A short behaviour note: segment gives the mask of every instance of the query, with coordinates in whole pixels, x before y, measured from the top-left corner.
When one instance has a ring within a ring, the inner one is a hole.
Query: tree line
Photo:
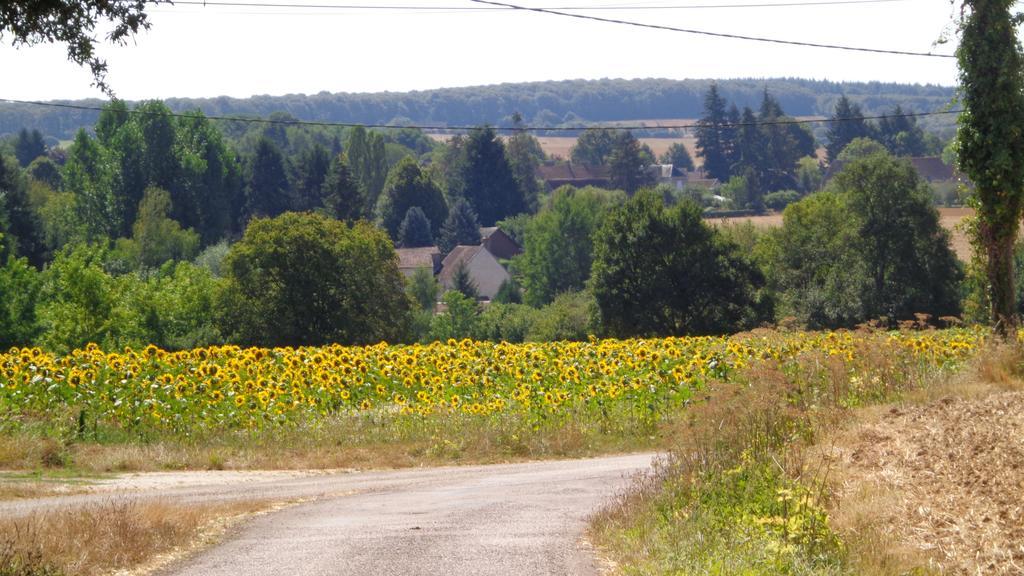
[[[309,95],[257,96],[246,98],[221,97],[198,99],[176,98],[164,101],[173,110],[181,112],[200,109],[213,116],[269,117],[272,113],[283,113],[306,120],[371,124],[426,124],[511,126],[517,112],[528,124],[550,126],[576,125],[580,123],[663,118],[696,118],[702,114],[703,98],[712,80],[605,79],[517,83],[396,93],[321,93]],[[763,89],[768,88],[783,107],[798,116],[830,114],[837,99],[843,94],[858,102],[867,114],[883,113],[897,106],[922,111],[937,110],[947,105],[954,95],[951,87],[872,82],[862,83],[781,78],[716,80],[721,96],[741,107],[757,108]],[[59,139],[70,139],[79,128],[93,126],[97,112],[0,103],[0,134],[15,134],[23,127],[34,127]],[[944,138],[952,135],[953,120],[937,118],[929,124],[942,130]],[[98,107],[104,104],[99,100],[83,100],[74,103]]]
[[[61,351],[93,341],[109,346],[151,343],[174,349],[221,342],[270,345],[404,341],[456,337],[507,339],[585,338],[589,333],[622,336],[719,333],[745,329],[791,317],[808,327],[847,327],[874,318],[905,319],[920,311],[936,317],[960,314],[962,271],[937,220],[927,184],[884,146],[860,138],[849,143],[844,171],[824,190],[789,206],[781,229],[764,233],[746,227],[710,228],[688,191],[652,185],[642,169],[654,156],[626,131],[591,131],[580,137],[572,156],[608,165],[616,175],[611,190],[567,187],[548,192],[535,175],[545,156],[534,136],[522,131],[503,139],[487,126],[439,143],[412,129],[315,128],[287,122],[220,129],[198,112],[175,118],[161,102],[147,102],[131,110],[123,103],[108,104],[91,133],[81,130],[68,148],[48,148],[38,132],[25,130],[7,142],[0,169],[0,346],[33,343]],[[480,226],[499,225],[526,249],[508,264],[513,280],[488,307],[479,306],[469,279],[459,279],[458,290],[443,295],[429,273],[406,280],[397,272],[395,247],[439,246],[441,252],[480,241]],[[741,123],[752,129],[730,169],[764,178],[781,176],[750,161],[749,143],[763,138],[758,155],[789,147],[802,153],[815,142],[794,125]],[[757,118],[785,118],[780,104],[764,91]],[[660,159],[692,163],[680,146]],[[800,154],[779,152],[776,166],[786,165]],[[439,298],[448,312],[434,314]]]

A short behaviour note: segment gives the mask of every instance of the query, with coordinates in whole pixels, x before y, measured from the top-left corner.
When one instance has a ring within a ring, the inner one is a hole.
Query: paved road
[[[160,490],[157,497],[186,501],[213,501],[244,498],[316,498],[251,521],[233,533],[225,542],[161,573],[166,576],[275,575],[513,575],[596,575],[592,554],[580,542],[587,516],[628,483],[630,476],[649,468],[653,455],[644,454],[569,461],[553,461],[503,465],[452,467],[329,475],[246,483],[243,490],[229,486],[180,487]],[[86,502],[110,495],[82,495],[0,505],[0,515],[23,513],[38,507]],[[137,497],[150,497],[151,492],[140,492]]]

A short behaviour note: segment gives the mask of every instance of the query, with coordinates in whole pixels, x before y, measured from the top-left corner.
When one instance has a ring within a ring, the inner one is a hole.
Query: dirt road
[[[194,575],[213,576],[234,574],[359,575],[421,574],[446,576],[496,574],[564,575],[596,574],[593,556],[581,539],[586,517],[628,483],[629,477],[648,468],[653,456],[648,454],[579,460],[287,477],[259,478],[240,484],[173,485],[127,492],[138,498],[158,498],[189,502],[261,498],[314,500],[257,518],[232,533],[223,543],[160,573],[167,575]],[[0,515],[23,513],[57,505],[84,503],[111,497],[111,492],[0,504]]]

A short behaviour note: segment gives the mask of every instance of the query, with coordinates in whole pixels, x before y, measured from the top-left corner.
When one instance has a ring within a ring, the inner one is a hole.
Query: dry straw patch
[[[139,567],[155,568],[187,553],[198,545],[212,543],[232,525],[255,512],[270,508],[270,503],[242,502],[215,504],[176,504],[161,502],[145,502],[120,499],[97,504],[40,512],[24,518],[0,520],[0,576],[88,576],[118,572],[122,574],[141,573]]]
[[[913,566],[926,566],[928,571],[947,574],[1024,574],[1024,392],[1016,375],[1022,352],[1010,347],[994,349],[982,356],[974,370],[934,391],[921,393],[920,402],[872,409],[861,414],[857,424],[838,434],[824,455],[840,473],[834,489],[838,504],[832,520],[847,536],[862,573],[898,574]]]

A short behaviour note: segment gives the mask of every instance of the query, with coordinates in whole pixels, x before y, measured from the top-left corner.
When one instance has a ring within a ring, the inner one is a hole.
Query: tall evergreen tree
[[[29,132],[26,128],[22,128],[19,133],[15,145],[15,155],[19,163],[22,167],[26,167],[35,159],[46,154],[46,147],[41,133],[36,128]]]
[[[694,169],[694,164],[691,156],[686,148],[682,143],[676,142],[671,145],[658,159],[661,164],[670,164],[676,169],[685,171]]]
[[[386,183],[388,172],[384,142],[382,137],[378,134],[366,131],[363,126],[355,126],[349,135],[346,149],[350,169],[360,187],[367,204],[365,208],[366,213],[373,213],[376,208],[379,197]]]
[[[331,157],[327,149],[317,142],[312,147],[307,149],[300,154],[295,167],[294,192],[290,207],[295,211],[309,211],[322,206],[322,189],[327,177],[331,162]]]
[[[915,118],[906,114],[898,104],[890,113],[878,120],[878,140],[895,156],[901,157],[910,156],[920,156],[925,154],[927,149],[923,130],[918,126]]]
[[[430,222],[422,210],[417,206],[413,206],[407,211],[403,220],[399,228],[398,237],[398,246],[405,248],[411,248],[431,246],[433,243],[433,237]]]
[[[408,210],[415,205],[421,208],[434,227],[446,217],[448,209],[440,189],[427,174],[422,171],[416,161],[410,157],[404,157],[390,172],[378,205],[378,217],[382,225],[393,239],[397,239],[400,225]]]
[[[509,163],[515,178],[523,192],[527,208],[535,209],[541,189],[537,176],[537,170],[546,157],[545,153],[536,137],[523,129],[514,133],[507,141],[506,151]],[[517,113],[514,119],[516,127],[521,127],[521,117]]]
[[[481,241],[480,227],[477,216],[469,202],[464,199],[459,199],[452,206],[439,234],[438,247],[442,255],[446,255],[459,245],[478,245]]]
[[[472,131],[466,142],[466,163],[464,167],[462,178],[465,184],[465,197],[472,205],[477,212],[481,224],[485,226],[493,226],[496,221],[525,211],[526,204],[522,189],[513,174],[505,153],[505,147],[492,128],[488,126]]]
[[[731,174],[730,155],[730,142],[727,134],[723,132],[728,121],[726,110],[726,101],[719,93],[716,84],[712,83],[705,97],[703,114],[697,125],[696,131],[697,147],[697,155],[703,158],[703,167],[710,177],[718,179],[723,182],[727,180]]]
[[[289,187],[283,157],[278,148],[270,141],[264,138],[260,138],[253,156],[250,162],[246,193],[246,211],[248,217],[274,217],[288,210],[288,193]]]
[[[341,153],[335,156],[330,165],[320,193],[323,205],[334,218],[351,222],[361,219],[366,218],[365,202],[358,184],[352,174],[345,154]]]
[[[832,121],[829,125],[827,135],[828,143],[826,147],[829,161],[834,161],[846,145],[857,138],[870,137],[870,127],[865,121],[859,105],[851,102],[844,94],[837,102],[832,117]]]
[[[652,181],[647,172],[647,163],[641,152],[641,147],[638,140],[627,130],[616,134],[613,149],[608,158],[608,163],[612,185],[616,188],[624,190],[628,194],[632,195],[637,190],[645,185],[649,185]]]

